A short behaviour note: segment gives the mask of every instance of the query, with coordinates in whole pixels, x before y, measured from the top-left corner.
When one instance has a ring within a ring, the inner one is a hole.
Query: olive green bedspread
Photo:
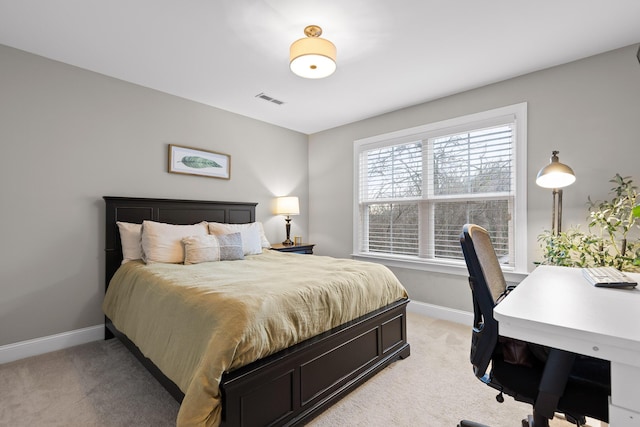
[[[218,426],[221,416],[219,383],[223,373],[240,367],[342,324],[407,296],[406,291],[392,273],[382,265],[328,257],[291,254],[265,250],[263,254],[249,256],[239,261],[210,262],[193,265],[127,263],[121,266],[112,279],[103,304],[103,310],[118,330],[122,332],[186,394],[178,415],[177,426]]]

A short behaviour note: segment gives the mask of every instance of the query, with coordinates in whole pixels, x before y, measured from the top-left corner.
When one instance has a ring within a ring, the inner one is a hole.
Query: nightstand
[[[271,247],[272,250],[276,250],[282,252],[287,252],[303,254],[313,254],[313,248],[316,244],[308,244],[304,243],[299,245],[284,245],[279,243],[277,244],[273,244]]]

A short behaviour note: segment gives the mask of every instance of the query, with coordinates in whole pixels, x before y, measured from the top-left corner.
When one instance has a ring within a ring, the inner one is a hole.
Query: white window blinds
[[[458,238],[464,224],[473,223],[483,226],[491,235],[498,256],[503,266],[514,267],[517,259],[516,243],[520,243],[525,251],[524,239],[516,239],[514,223],[518,211],[521,217],[526,217],[526,200],[522,185],[518,186],[518,169],[527,167],[517,156],[519,138],[524,139],[523,134],[518,132],[518,115],[521,127],[526,114],[526,105],[520,104],[510,113],[509,107],[432,125],[425,126],[356,142],[354,153],[357,159],[355,175],[357,202],[354,243],[356,254],[369,254],[427,261],[464,262]]]
[[[512,123],[429,139],[427,155],[430,173],[428,198],[433,204],[433,243],[427,252],[429,256],[437,258],[463,259],[460,249],[459,235],[464,223],[474,223],[485,227],[492,237],[496,251],[502,262],[510,265],[514,262],[511,242],[509,238],[509,226],[515,186],[515,161],[513,145],[514,137]]]
[[[366,220],[366,227],[362,234],[367,237],[363,244],[365,251],[409,255],[418,255],[419,214],[418,203],[422,196],[422,175],[423,157],[421,140],[408,143],[371,149],[363,152],[361,156],[360,190],[361,214]]]
[[[422,141],[368,150],[363,153],[361,165],[361,190],[360,199],[364,202],[403,199],[414,199],[422,197]]]

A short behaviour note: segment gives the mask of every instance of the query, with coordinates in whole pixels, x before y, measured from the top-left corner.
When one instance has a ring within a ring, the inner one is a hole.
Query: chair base
[[[528,415],[527,419],[523,419],[521,422],[522,427],[549,427],[549,423],[547,418],[542,417],[537,417],[539,422],[534,422],[534,415]],[[462,420],[458,425],[458,427],[491,427],[484,424],[479,423],[467,420]]]
[[[530,414],[527,418],[522,420],[522,427],[549,427],[549,420],[543,417],[538,417],[537,422],[534,422],[534,416]],[[585,417],[581,417],[577,419],[569,415],[565,414],[565,419],[569,422],[578,426],[583,426],[587,423]],[[472,421],[466,420],[462,420],[456,427],[490,427],[490,426]]]
[[[462,420],[458,425],[457,427],[489,427],[489,426],[471,421],[466,420]]]

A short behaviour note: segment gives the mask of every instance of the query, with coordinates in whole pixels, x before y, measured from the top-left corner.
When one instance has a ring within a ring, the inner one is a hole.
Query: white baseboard
[[[410,301],[407,310],[416,313],[435,318],[454,322],[470,326],[473,324],[473,313],[441,306],[415,301]]]
[[[23,341],[7,345],[0,346],[0,364],[11,362],[17,360],[58,350],[102,339],[104,338],[104,324],[85,328],[48,336],[40,338]]]
[[[44,337],[15,343],[7,345],[0,346],[0,364],[11,362],[17,360],[50,352],[102,339],[104,338],[104,324],[94,326]],[[408,308],[409,311],[431,317],[450,321],[467,325],[471,325],[473,321],[473,313],[416,301],[410,301]]]

